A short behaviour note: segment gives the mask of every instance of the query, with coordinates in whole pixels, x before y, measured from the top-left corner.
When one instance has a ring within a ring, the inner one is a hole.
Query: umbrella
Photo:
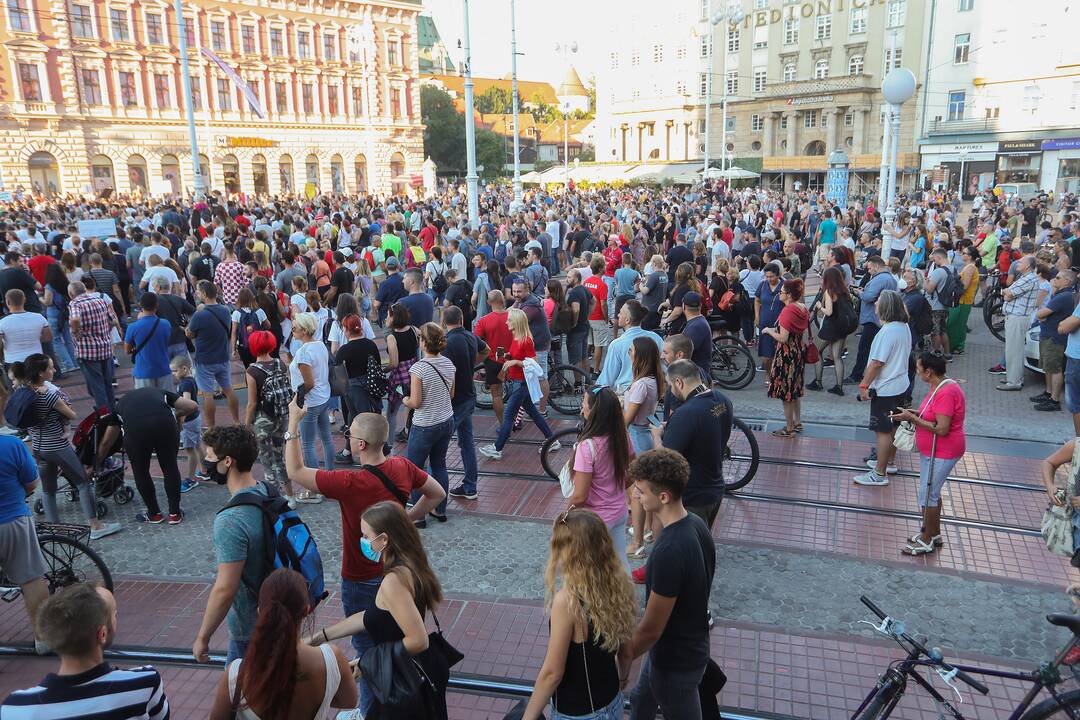
[[[725,178],[730,180],[741,179],[749,179],[761,177],[759,174],[736,166],[731,166],[725,170],[711,167],[702,174],[708,179]]]

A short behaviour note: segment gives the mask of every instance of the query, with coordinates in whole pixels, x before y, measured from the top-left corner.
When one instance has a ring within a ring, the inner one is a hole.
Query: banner
[[[202,54],[216,64],[222,71],[243,94],[253,112],[261,119],[265,119],[265,111],[259,99],[244,79],[230,66],[223,60],[208,48],[200,48]]]

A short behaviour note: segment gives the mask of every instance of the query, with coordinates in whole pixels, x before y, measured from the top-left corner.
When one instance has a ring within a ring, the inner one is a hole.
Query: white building
[[[998,182],[1033,182],[1047,190],[1076,192],[1080,186],[1080,48],[1074,40],[1080,9],[1060,0],[1028,0],[1021,8],[1009,0],[937,0],[935,16],[927,18],[928,61],[917,100],[922,110],[920,120],[921,179],[924,186],[963,187],[965,198]]]

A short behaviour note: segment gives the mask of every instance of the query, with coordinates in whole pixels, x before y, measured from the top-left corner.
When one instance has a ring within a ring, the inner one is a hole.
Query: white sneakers
[[[866,486],[885,486],[889,484],[889,479],[885,476],[877,474],[876,470],[871,469],[870,471],[863,475],[858,475],[853,478],[853,482],[856,484]]]

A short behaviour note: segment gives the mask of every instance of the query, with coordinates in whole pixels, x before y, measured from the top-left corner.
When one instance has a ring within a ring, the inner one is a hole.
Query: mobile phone
[[[496,348],[495,356],[496,360],[501,361],[505,359],[507,352],[505,348],[501,347]]]
[[[304,407],[305,397],[308,391],[305,384],[301,384],[298,388],[296,392],[296,402],[298,407],[302,408]]]
[[[1068,590],[1068,594],[1073,597],[1079,599],[1080,599],[1080,590],[1073,588],[1075,589],[1072,589]]]

